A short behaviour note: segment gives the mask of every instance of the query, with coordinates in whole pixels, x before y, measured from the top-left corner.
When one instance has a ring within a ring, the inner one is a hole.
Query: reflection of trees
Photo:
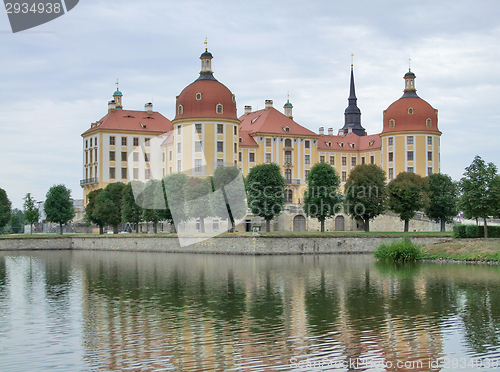
[[[282,323],[283,303],[281,295],[272,285],[269,270],[266,273],[266,282],[264,288],[256,287],[252,292],[250,310],[250,314],[255,320],[259,327],[251,327],[251,331],[257,333],[274,333],[273,328]]]
[[[325,282],[325,276],[324,269],[322,268],[319,286],[308,285],[305,296],[305,303],[308,321],[310,326],[310,331],[317,334],[324,334],[329,331],[337,318],[338,314],[338,295],[333,287],[327,289]]]
[[[228,269],[227,283],[222,283],[216,287],[213,296],[213,303],[211,308],[215,317],[228,322],[234,323],[241,319],[245,311],[245,299],[246,295],[243,287],[236,283],[232,269]]]

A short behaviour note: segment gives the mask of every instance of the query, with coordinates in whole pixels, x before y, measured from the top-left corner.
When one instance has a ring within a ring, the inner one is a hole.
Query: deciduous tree
[[[138,204],[134,195],[134,189],[138,190],[142,190],[143,186],[141,181],[132,181],[126,185],[122,192],[122,221],[131,223],[135,224],[136,228],[136,233],[140,232],[139,231],[139,224],[142,220],[142,216],[143,212],[142,208]],[[139,194],[137,198],[141,198]]]
[[[200,219],[200,232],[205,233],[205,228],[204,226],[206,218],[212,215],[210,201],[213,190],[211,177],[201,178],[195,177],[191,177],[187,183],[185,191],[185,196],[187,204],[187,214],[189,219]]]
[[[97,199],[99,195],[104,189],[100,188],[91,191],[87,196],[88,200],[85,210],[85,216],[84,218],[87,223],[91,224],[95,224],[99,226],[99,233],[103,235],[103,228],[106,222],[98,217],[101,217],[95,212],[97,204]]]
[[[30,235],[32,232],[33,228],[33,224],[37,223],[39,218],[39,211],[36,205],[35,204],[35,200],[31,195],[30,193],[27,193],[24,199],[24,203],[23,205],[24,209],[24,213],[25,223],[29,224],[30,226]]]
[[[0,229],[4,229],[2,228],[10,221],[11,217],[11,203],[7,196],[5,190],[0,188]]]
[[[457,215],[458,189],[456,183],[454,183],[450,176],[444,174],[436,173],[428,176],[429,194],[429,202],[424,211],[430,219],[440,222],[440,231],[445,231],[446,222],[452,222],[453,217]]]
[[[46,200],[44,204],[44,209],[46,216],[46,220],[55,223],[59,223],[61,236],[63,233],[63,225],[66,224],[74,218],[75,212],[71,197],[71,191],[64,185],[60,184],[51,187],[46,194]]]
[[[101,221],[105,224],[113,225],[113,233],[118,234],[118,226],[122,221],[122,215],[121,211],[122,203],[122,195],[125,184],[119,182],[108,184],[99,194],[97,198],[97,203],[94,211],[92,214],[97,219]]]

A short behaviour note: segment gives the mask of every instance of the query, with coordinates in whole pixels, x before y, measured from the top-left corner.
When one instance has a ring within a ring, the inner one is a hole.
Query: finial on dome
[[[204,45],[205,43],[205,51],[208,51],[208,45],[207,36],[205,39]]]
[[[351,66],[353,66],[353,62],[354,54],[351,54]]]

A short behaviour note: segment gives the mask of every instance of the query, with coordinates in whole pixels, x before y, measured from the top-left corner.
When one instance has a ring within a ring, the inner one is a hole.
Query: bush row
[[[453,228],[453,238],[484,238],[484,226],[472,225],[455,225]],[[487,226],[488,238],[500,238],[500,226]]]

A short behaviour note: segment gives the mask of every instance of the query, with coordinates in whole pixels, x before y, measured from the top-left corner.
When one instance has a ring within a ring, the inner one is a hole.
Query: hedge
[[[455,239],[472,238],[484,238],[484,226],[472,225],[453,225],[453,236]],[[487,228],[488,238],[500,238],[500,226],[488,226]]]

